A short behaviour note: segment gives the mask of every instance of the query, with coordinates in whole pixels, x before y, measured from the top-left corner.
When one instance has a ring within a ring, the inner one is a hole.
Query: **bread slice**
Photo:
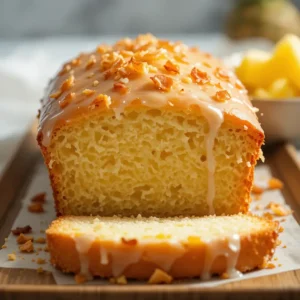
[[[38,138],[50,176],[58,215],[96,215],[111,216],[115,214],[153,216],[203,215],[214,214],[232,214],[248,211],[254,167],[259,156],[264,135],[244,88],[232,72],[226,69],[220,61],[203,52],[178,43],[165,42],[150,36],[142,36],[134,40],[122,40],[112,47],[105,48],[101,47],[94,52],[82,55],[67,63],[51,83],[43,101]]]
[[[233,216],[205,217],[201,218],[197,217],[187,218],[183,217],[158,219],[154,217],[146,218],[96,217],[72,216],[60,217],[54,221],[46,232],[48,245],[52,264],[64,272],[70,272],[87,276],[116,277],[124,275],[128,278],[141,279],[148,279],[157,268],[162,270],[174,278],[188,278],[197,277],[208,278],[213,274],[224,274],[228,276],[237,276],[241,272],[249,271],[263,266],[273,255],[278,233],[278,223],[255,216],[238,214]]]

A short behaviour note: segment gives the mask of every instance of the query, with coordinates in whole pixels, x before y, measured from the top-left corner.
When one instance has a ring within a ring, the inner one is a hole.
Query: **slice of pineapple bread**
[[[110,216],[117,214],[128,216],[141,214],[145,216],[164,216],[222,214],[233,214],[248,211],[254,167],[259,156],[264,135],[244,87],[232,72],[226,69],[222,62],[208,54],[180,43],[160,40],[151,35],[143,35],[133,39],[124,39],[111,46],[99,46],[94,52],[82,54],[66,63],[55,78],[50,83],[42,104],[39,125],[38,141],[49,171],[58,215],[97,215]]]
[[[163,218],[141,218],[66,216],[53,221],[46,234],[52,264],[63,271],[75,273],[87,279],[92,276],[111,277],[119,277],[123,275],[128,278],[147,279],[158,269],[166,273],[172,278],[188,278],[195,277],[208,278],[213,274],[221,274],[226,277],[240,276],[240,272],[245,272],[261,267],[272,257],[276,243],[278,232],[278,223],[254,216],[240,214],[233,216],[225,216]]]

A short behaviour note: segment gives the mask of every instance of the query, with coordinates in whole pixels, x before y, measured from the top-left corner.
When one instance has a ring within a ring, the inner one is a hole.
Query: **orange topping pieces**
[[[165,91],[169,91],[171,88],[173,84],[173,82],[172,78],[168,77],[164,75],[156,75],[150,78],[153,82],[155,86],[158,90]]]
[[[43,209],[42,203],[36,202],[37,203],[33,203],[28,206],[28,211],[34,213],[40,213],[44,212],[44,207]]]
[[[74,59],[71,61],[72,66],[79,66],[81,64],[81,60],[79,57]]]
[[[36,194],[33,198],[32,196],[31,202],[35,202],[44,203],[46,202],[46,193],[38,193],[40,194]]]
[[[110,106],[111,102],[111,98],[108,96],[103,94],[99,94],[94,100],[92,103],[93,106],[99,106],[104,104],[107,108]]]
[[[273,178],[270,179],[268,183],[269,189],[282,189],[283,187],[283,185],[282,181],[281,181],[278,179],[273,177]]]
[[[278,203],[272,202],[271,202],[267,205],[266,209],[267,208],[271,209],[275,216],[286,216],[292,213],[290,210],[288,210],[282,205]]]
[[[69,78],[64,81],[62,85],[60,91],[61,89],[61,93],[62,93],[71,88],[74,84],[75,79],[73,75],[70,75]]]
[[[95,55],[91,55],[87,63],[85,69],[86,67],[86,70],[90,69],[96,62],[96,58]]]
[[[205,84],[209,82],[210,81],[210,77],[209,76],[206,72],[202,72],[202,71],[195,67],[194,67],[191,72],[191,77],[193,81],[194,82],[198,84]]]
[[[214,97],[213,98],[215,101],[220,102],[224,102],[231,99],[231,96],[228,91],[224,90],[220,90],[222,91],[217,91]]]
[[[90,96],[94,94],[95,92],[95,90],[88,89],[84,89],[82,92],[82,94],[87,95],[85,96]]]
[[[29,240],[23,244],[20,245],[19,248],[21,252],[26,252],[31,253],[29,252],[34,252],[34,249],[33,244],[31,240]]]
[[[262,194],[264,191],[264,189],[258,186],[254,185],[253,185],[252,189],[252,193],[255,194]]]
[[[122,94],[126,94],[128,92],[128,88],[124,83],[120,82],[116,82],[115,84],[114,82],[114,90]]]
[[[76,274],[74,278],[76,283],[79,284],[81,284],[87,281],[87,277],[84,275],[80,274]]]
[[[33,237],[31,236],[27,236],[21,233],[17,238],[17,243],[19,244],[23,244],[30,240],[33,241]]]
[[[173,63],[169,60],[168,60],[164,66],[164,67],[167,71],[172,72],[178,74],[179,74],[179,66]]]
[[[230,76],[227,71],[224,70],[220,68],[217,68],[215,71],[215,76],[220,79],[223,80],[228,81],[230,80]]]
[[[133,246],[137,244],[137,240],[135,239],[126,239],[122,237],[121,239],[122,243],[128,245]]]
[[[59,100],[59,104],[61,108],[65,108],[66,106],[70,104],[75,96],[75,93],[71,93],[67,94],[60,102]]]
[[[58,75],[63,75],[68,72],[71,71],[71,66],[68,64],[66,64],[59,73]]]
[[[164,283],[168,284],[172,282],[173,280],[173,278],[165,272],[160,269],[155,269],[154,273],[151,276],[148,282],[150,284],[159,284]]]

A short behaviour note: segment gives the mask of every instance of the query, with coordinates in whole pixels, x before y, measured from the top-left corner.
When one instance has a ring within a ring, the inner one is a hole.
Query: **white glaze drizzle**
[[[209,215],[215,214],[214,206],[213,203],[215,195],[215,168],[216,164],[215,162],[214,149],[213,151],[215,141],[218,131],[222,124],[224,119],[222,111],[210,105],[204,106],[200,107],[205,111],[205,118],[207,119],[209,126],[209,132],[206,138],[206,147],[207,165],[208,175],[207,190],[207,194],[206,201],[208,206],[209,212],[208,210]]]
[[[89,259],[88,252],[91,247],[93,242],[94,242],[94,237],[86,236],[87,235],[82,235],[80,236],[73,237],[73,238],[75,242],[75,246],[79,256],[80,266],[80,274],[84,275],[88,280],[92,279],[92,277],[89,270]]]
[[[237,263],[240,252],[240,237],[237,233],[232,235],[225,240],[217,241],[208,241],[207,244],[206,251],[202,273],[200,277],[204,280],[209,280],[211,277],[211,269],[214,262],[217,257],[221,256],[225,256],[227,260],[227,265],[226,272],[229,276],[233,278],[243,276],[236,268]]]
[[[227,261],[227,271],[226,271],[230,278],[237,278],[242,276],[242,273],[236,269],[236,267],[238,260],[241,245],[240,244],[240,237],[238,234],[234,234],[228,238],[228,246],[231,251],[231,254],[228,254]]]
[[[109,263],[108,254],[106,248],[102,246],[100,246],[100,263],[103,265],[107,265]]]

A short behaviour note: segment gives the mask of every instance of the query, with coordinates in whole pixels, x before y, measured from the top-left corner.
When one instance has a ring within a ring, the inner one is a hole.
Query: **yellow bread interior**
[[[207,215],[209,213],[207,200],[208,180],[206,143],[209,127],[205,118],[194,113],[190,115],[184,111],[177,111],[140,108],[125,110],[121,120],[117,119],[113,112],[98,113],[62,126],[53,135],[51,145],[43,150],[51,176],[58,213],[65,215],[101,215],[108,216],[118,214],[128,216],[141,214],[145,216]],[[248,123],[228,115],[219,129],[213,150],[216,163],[215,179],[215,197],[213,203],[216,215],[247,212],[254,168],[264,136]]]
[[[276,230],[277,224],[269,220],[250,215],[237,214],[239,215],[228,216],[184,217],[163,218],[151,217],[116,217],[118,216],[109,217],[93,216],[95,217],[83,216],[68,216],[60,217],[54,221],[46,232],[48,236],[59,235],[70,237],[82,236],[93,236],[100,241],[113,241],[117,243],[122,243],[122,238],[129,239],[136,239],[138,243],[144,243],[165,240],[172,242],[188,242],[190,237],[198,237],[205,242],[209,242],[218,239],[224,239],[229,238],[234,234],[238,234],[246,237],[263,232]]]

